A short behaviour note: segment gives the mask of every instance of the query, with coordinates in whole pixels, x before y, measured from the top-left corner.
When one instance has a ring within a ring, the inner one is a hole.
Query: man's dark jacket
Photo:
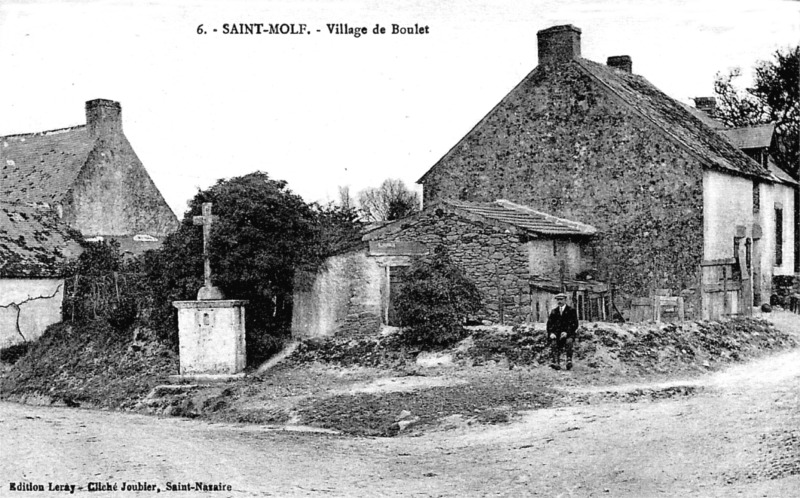
[[[566,332],[567,337],[574,337],[579,325],[576,310],[566,304],[562,313],[560,313],[558,306],[550,312],[547,322],[547,331],[548,335],[555,334],[557,338],[559,337],[561,332]]]

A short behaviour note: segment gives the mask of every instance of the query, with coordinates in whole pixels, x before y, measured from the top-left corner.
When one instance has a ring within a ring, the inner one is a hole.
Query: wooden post
[[[390,267],[387,263],[385,272],[386,274],[386,300],[384,314],[384,320],[386,325],[389,326],[389,311],[391,304],[391,292],[390,271]]]
[[[729,315],[730,311],[728,306],[727,283],[727,266],[722,266],[723,286],[723,315]]]

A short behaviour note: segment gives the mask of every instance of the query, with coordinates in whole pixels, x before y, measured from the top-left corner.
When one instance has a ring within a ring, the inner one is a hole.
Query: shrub
[[[421,259],[414,262],[408,271],[406,282],[401,288],[396,301],[396,308],[401,325],[405,327],[403,338],[409,344],[427,347],[443,347],[458,341],[464,336],[464,324],[469,315],[476,313],[480,307],[480,297],[477,289],[471,281],[467,279],[463,272],[451,259],[445,247],[440,245],[435,248],[433,256],[429,259]]]
[[[14,364],[23,356],[27,353],[30,347],[30,342],[23,342],[4,348],[0,349],[0,362]]]
[[[83,252],[76,261],[72,263],[68,270],[64,306],[64,318],[74,321],[107,320],[117,332],[124,332],[133,324],[138,312],[146,303],[143,285],[143,276],[139,270],[139,262],[135,260],[125,260],[120,252],[118,241],[112,240],[108,242],[87,242],[83,244]]]

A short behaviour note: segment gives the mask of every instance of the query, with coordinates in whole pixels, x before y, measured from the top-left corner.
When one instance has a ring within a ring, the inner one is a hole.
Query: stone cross
[[[198,300],[210,300],[223,298],[221,290],[213,286],[211,282],[211,271],[209,246],[211,227],[214,222],[218,221],[218,217],[211,214],[212,210],[212,203],[208,202],[202,204],[202,216],[193,216],[193,225],[203,225],[203,245],[204,267],[204,286],[198,293]]]

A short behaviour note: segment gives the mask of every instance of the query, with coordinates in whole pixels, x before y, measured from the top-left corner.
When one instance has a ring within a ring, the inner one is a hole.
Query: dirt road
[[[166,493],[168,484],[204,482],[230,491],[182,491],[177,496],[605,496],[621,497],[676,496],[800,496],[800,351],[792,351],[691,381],[572,390],[576,405],[530,412],[512,424],[475,428],[460,424],[421,436],[384,439],[353,438],[335,435],[270,431],[257,427],[206,423],[180,419],[163,419],[127,414],[0,403],[0,496],[55,496],[49,485],[76,485],[75,493],[85,494],[92,482],[153,486]],[[98,496],[152,496],[157,491],[123,492],[94,492]],[[12,486],[41,485],[45,490],[20,493],[10,490]]]

